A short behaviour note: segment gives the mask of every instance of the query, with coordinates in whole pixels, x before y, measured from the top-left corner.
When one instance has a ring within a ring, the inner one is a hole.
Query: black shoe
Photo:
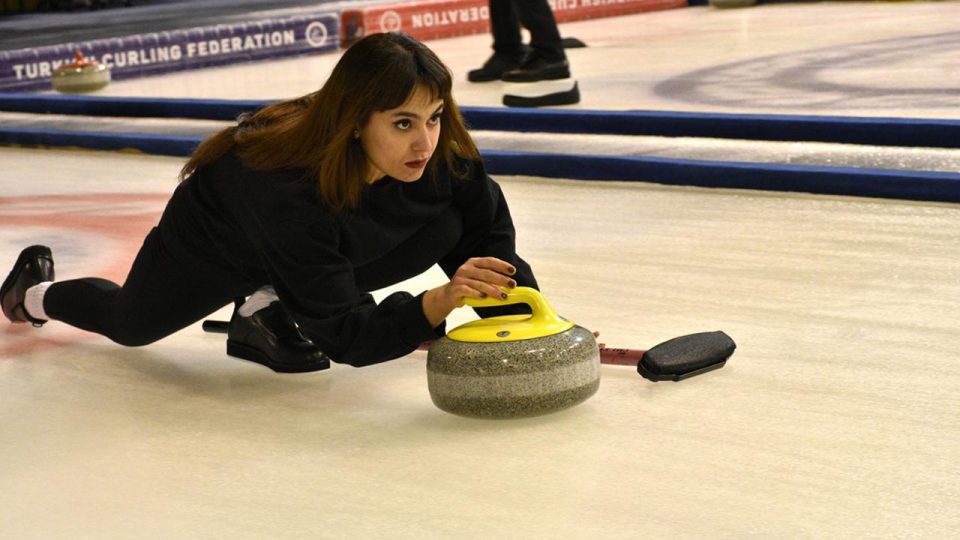
[[[516,68],[503,73],[501,79],[506,82],[534,82],[538,81],[564,79],[570,77],[569,62],[565,59],[550,61],[544,59],[535,52],[527,57],[523,64]]]
[[[483,67],[468,72],[468,81],[473,82],[487,82],[497,80],[507,71],[517,68],[523,63],[524,55],[511,56],[500,54],[494,54],[484,63]]]
[[[296,324],[279,302],[273,302],[267,307],[259,310],[248,317],[241,316],[235,310],[231,318],[228,329],[227,355],[259,363],[277,372],[284,373],[298,373],[323,370],[330,368],[330,359],[311,341],[302,334]]]
[[[581,98],[577,82],[575,80],[571,89],[531,96],[525,96],[508,94],[504,95],[502,101],[505,106],[512,107],[523,107],[527,108],[534,107],[556,106],[569,105],[579,103]]]
[[[29,322],[38,328],[47,321],[31,317],[24,307],[24,301],[27,289],[37,284],[54,280],[54,265],[50,248],[45,246],[35,245],[27,248],[22,251],[11,272],[0,287],[0,298],[3,313],[11,322],[18,323]]]

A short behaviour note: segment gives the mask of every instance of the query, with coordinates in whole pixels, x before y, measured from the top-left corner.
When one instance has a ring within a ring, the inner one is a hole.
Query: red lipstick
[[[408,167],[412,169],[420,169],[424,167],[426,165],[427,161],[426,159],[423,160],[407,162],[404,164]]]

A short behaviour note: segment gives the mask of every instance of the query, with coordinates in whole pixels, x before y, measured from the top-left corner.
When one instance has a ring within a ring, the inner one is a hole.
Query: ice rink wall
[[[389,31],[403,31],[422,41],[490,31],[487,0],[422,0],[334,10],[318,8],[317,12],[285,17],[265,18],[127,36],[0,51],[0,92],[50,90],[53,71],[62,64],[73,61],[75,52],[80,51],[87,58],[106,64],[115,80],[245,62],[336,51],[367,34]],[[558,22],[608,17],[648,11],[685,7],[688,0],[550,0]]]

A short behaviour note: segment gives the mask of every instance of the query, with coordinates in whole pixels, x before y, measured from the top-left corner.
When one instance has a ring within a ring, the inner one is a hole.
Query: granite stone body
[[[592,333],[577,325],[566,331],[545,337],[495,343],[461,342],[444,337],[433,343],[428,354],[427,368],[428,388],[432,400],[440,409],[458,415],[483,418],[515,418],[540,415],[563,409],[585,401],[598,390],[600,379],[599,349]]]
[[[65,65],[55,69],[51,80],[53,88],[58,92],[67,93],[81,93],[90,92],[106,87],[111,81],[111,70],[103,64],[88,64],[79,66],[71,65]]]

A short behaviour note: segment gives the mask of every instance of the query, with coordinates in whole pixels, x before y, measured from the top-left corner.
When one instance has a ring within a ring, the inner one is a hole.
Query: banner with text
[[[307,15],[168,31],[10,51],[0,51],[0,90],[13,91],[49,89],[53,71],[64,63],[72,62],[76,51],[80,51],[89,59],[98,61],[110,67],[113,80],[272,58],[334,51],[339,48],[339,15],[335,11]]]
[[[341,45],[347,46],[366,35],[383,32],[401,31],[421,40],[426,40],[472,34],[489,31],[489,17],[488,0],[427,0],[420,2],[383,5],[359,9],[348,9],[341,12]],[[642,12],[687,7],[687,0],[548,0],[557,21],[562,22],[607,17]]]

